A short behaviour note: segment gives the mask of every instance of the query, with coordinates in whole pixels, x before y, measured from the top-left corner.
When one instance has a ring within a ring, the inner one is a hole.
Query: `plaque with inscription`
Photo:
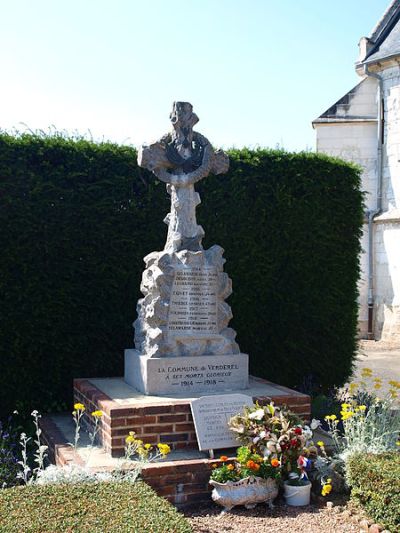
[[[175,336],[208,336],[218,334],[217,307],[217,289],[218,273],[215,267],[202,266],[200,267],[184,267],[176,269],[171,293],[168,318],[168,334]]]
[[[199,450],[209,450],[235,447],[240,446],[234,433],[229,430],[228,425],[229,419],[242,411],[244,406],[253,406],[253,399],[249,396],[242,394],[226,394],[222,395],[205,396],[191,401],[191,409],[195,427]]]

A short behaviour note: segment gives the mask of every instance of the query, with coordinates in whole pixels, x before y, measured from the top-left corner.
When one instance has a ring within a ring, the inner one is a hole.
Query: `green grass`
[[[189,533],[193,530],[184,517],[170,504],[166,500],[159,498],[149,486],[140,481],[134,484],[126,483],[111,483],[17,487],[0,490],[0,531],[9,533],[16,532],[32,533],[61,532],[110,533],[114,532],[161,533]]]

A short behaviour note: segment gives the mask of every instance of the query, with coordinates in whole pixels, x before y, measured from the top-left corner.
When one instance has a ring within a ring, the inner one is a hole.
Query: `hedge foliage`
[[[157,496],[149,486],[140,481],[133,484],[127,482],[65,485],[26,486],[0,490],[0,532],[9,533],[66,532],[117,533],[126,531],[156,533],[163,531],[174,533],[191,533],[192,528],[183,516],[177,512],[175,508],[165,500]]]
[[[71,386],[73,377],[114,376],[123,375],[123,349],[133,345],[132,327],[145,255],[163,247],[167,229],[162,221],[169,208],[169,198],[163,185],[147,172],[138,168],[134,148],[107,143],[96,144],[86,140],[31,135],[13,136],[3,133],[0,137],[0,250],[0,354],[2,365],[0,376],[0,411],[7,413],[16,408],[58,409],[71,401]],[[197,185],[203,202],[198,209],[198,220],[206,230],[205,247],[217,243],[225,248],[226,269],[233,280],[234,293],[230,300],[234,315],[232,325],[238,332],[238,341],[242,351],[250,354],[252,373],[289,386],[300,386],[307,379],[324,388],[342,384],[350,374],[356,344],[358,256],[362,206],[358,168],[344,162],[312,153],[291,154],[280,151],[242,149],[230,151],[231,167],[226,175],[208,177]]]
[[[368,515],[394,533],[400,530],[400,452],[388,452],[388,453],[377,455],[371,454],[365,455],[355,455],[350,458],[346,466],[346,470],[348,478],[348,482],[351,486],[351,496],[364,507]]]

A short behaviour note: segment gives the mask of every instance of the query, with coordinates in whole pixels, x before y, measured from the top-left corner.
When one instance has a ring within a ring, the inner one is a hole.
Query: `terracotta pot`
[[[269,478],[267,479],[251,476],[237,481],[229,481],[225,483],[220,483],[213,480],[209,482],[214,488],[212,492],[212,499],[218,504],[224,507],[224,510],[229,510],[238,505],[243,505],[248,509],[254,508],[258,503],[267,502],[271,505],[278,494],[278,486],[276,480]]]

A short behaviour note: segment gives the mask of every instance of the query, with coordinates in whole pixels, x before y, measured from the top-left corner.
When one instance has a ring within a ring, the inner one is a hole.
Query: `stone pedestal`
[[[214,393],[224,391],[242,390],[248,388],[248,354],[237,354],[214,356],[209,355],[193,357],[174,357],[148,358],[142,355],[137,350],[129,349],[125,351],[125,374],[124,378],[127,383],[139,391],[147,395],[184,394],[188,395],[199,392],[209,392]]]
[[[225,301],[232,291],[231,280],[223,270],[223,249],[216,245],[207,250],[190,250],[153,252],[145,258],[146,268],[143,274],[141,288],[144,298],[140,299],[137,306],[138,317],[134,324],[135,330],[135,349],[125,350],[125,381],[143,394],[208,393],[246,389],[248,385],[248,355],[241,353],[235,340],[236,332],[228,326],[232,315],[230,307]]]

